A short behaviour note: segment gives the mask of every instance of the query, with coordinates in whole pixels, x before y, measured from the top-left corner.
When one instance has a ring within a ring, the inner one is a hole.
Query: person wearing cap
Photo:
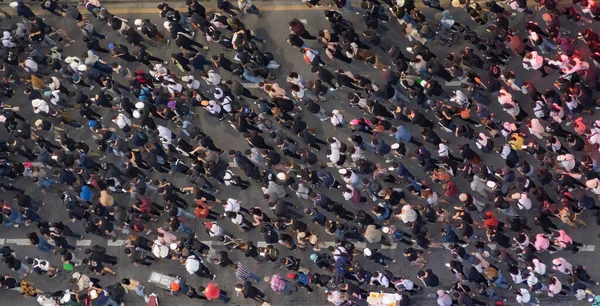
[[[17,16],[19,16],[26,20],[30,20],[36,18],[36,14],[22,1],[15,1],[9,3],[9,6],[15,9],[17,14]]]
[[[376,249],[364,248],[363,253],[366,258],[386,267],[388,267],[388,266],[385,261],[387,260],[393,262],[395,264],[396,260],[386,256],[382,254]]]
[[[207,300],[205,296],[198,294],[196,290],[192,287],[186,284],[186,282],[182,279],[177,277],[172,279],[172,281],[169,285],[170,290],[170,294],[172,294],[176,292],[185,294],[188,298],[192,299]]]
[[[137,58],[129,53],[129,51],[128,47],[122,44],[117,44],[111,43],[107,46],[111,51],[112,56],[115,57],[119,58],[127,62],[134,62],[138,60]],[[161,59],[160,62],[164,62]]]

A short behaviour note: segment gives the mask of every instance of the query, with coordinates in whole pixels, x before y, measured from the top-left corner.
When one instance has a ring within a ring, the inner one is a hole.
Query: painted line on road
[[[269,5],[267,6],[263,6],[259,8],[262,12],[269,11],[297,11],[320,10],[331,9],[326,7],[313,8],[309,8],[305,5]],[[110,8],[107,6],[102,6],[109,9],[109,12],[115,15],[138,14],[154,14],[160,12],[156,7],[136,8]],[[50,15],[52,14],[45,10],[31,10],[37,15]],[[89,11],[85,9],[78,9],[82,15],[90,15]],[[207,14],[214,12],[221,12],[212,8],[207,8]],[[179,7],[175,10],[183,11],[187,11],[188,7]],[[416,7],[419,7],[418,3]]]
[[[29,239],[10,239],[0,238],[0,245],[11,244],[22,246],[31,246]],[[120,239],[113,242],[112,240],[107,241],[107,247],[120,247],[124,245],[127,240],[123,239]],[[92,246],[92,239],[85,239],[83,240],[79,240],[76,242],[76,246]],[[206,241],[200,241],[209,246],[218,246],[223,245],[223,242],[218,241],[214,240],[210,240]],[[579,249],[582,251],[595,251],[595,245],[587,245]],[[382,245],[381,249],[397,249],[397,243],[393,243],[389,246]],[[327,247],[332,246],[337,246],[336,242],[332,241],[326,241],[321,244]],[[358,249],[362,249],[366,248],[366,243],[362,242],[358,242],[354,244]],[[266,247],[268,244],[264,241],[257,241],[257,247]],[[49,241],[50,244],[53,244],[53,241]]]
[[[595,245],[584,245],[584,246],[579,248],[580,251],[588,252],[592,252],[595,251]]]
[[[445,86],[461,86],[462,82],[460,81],[449,81],[451,82],[447,82],[446,81]]]
[[[247,83],[241,83],[244,87],[250,89],[255,88],[259,88],[258,84],[256,83],[249,83],[245,82]]]
[[[26,245],[31,245],[29,239],[6,239],[6,244]]]
[[[91,246],[92,241],[88,239],[84,239],[86,240],[79,240],[76,242],[76,246]]]
[[[123,246],[125,244],[126,240],[122,239],[119,239],[115,241],[110,240],[107,242],[107,246],[114,247],[119,246]]]

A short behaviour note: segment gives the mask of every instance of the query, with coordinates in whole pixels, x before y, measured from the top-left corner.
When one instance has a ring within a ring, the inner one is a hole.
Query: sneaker
[[[166,45],[168,46],[170,44],[171,40],[169,39],[166,40]]]
[[[210,280],[215,280],[217,276],[215,275],[217,274],[213,274],[212,279]]]

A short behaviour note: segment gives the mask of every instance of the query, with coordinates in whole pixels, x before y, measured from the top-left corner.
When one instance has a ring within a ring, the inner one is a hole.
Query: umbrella
[[[282,279],[280,275],[276,274],[274,275],[273,275],[270,281],[270,285],[273,291],[278,292],[284,291],[286,284],[285,280]]]

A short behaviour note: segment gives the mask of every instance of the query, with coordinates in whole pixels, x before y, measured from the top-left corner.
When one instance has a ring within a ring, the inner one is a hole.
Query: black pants
[[[212,279],[213,275],[206,266],[201,263],[199,268],[198,271],[195,272],[195,275],[200,276],[198,277]]]
[[[309,32],[305,30],[302,34],[298,35],[300,37],[306,39],[315,40],[316,38],[317,37],[312,36]]]

